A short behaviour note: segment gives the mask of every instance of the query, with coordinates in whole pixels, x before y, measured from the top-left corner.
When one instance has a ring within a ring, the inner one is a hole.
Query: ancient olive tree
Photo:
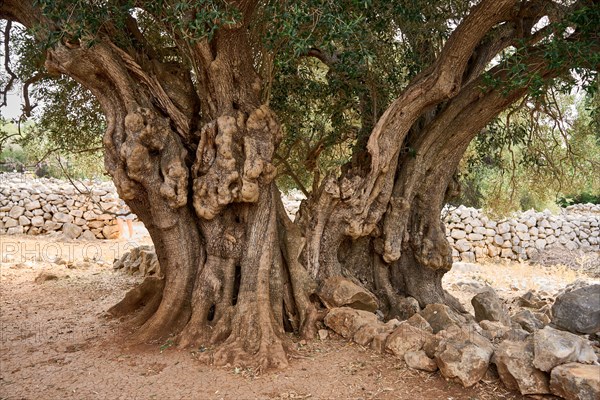
[[[571,70],[585,83],[594,82],[598,61],[598,5],[592,1],[511,0],[451,1],[379,1],[305,2],[237,0],[163,1],[96,1],[0,0],[0,17],[6,21],[5,40],[8,44],[12,22],[20,24],[38,45],[40,65],[48,76],[69,76],[96,98],[108,123],[103,138],[105,165],[123,199],[142,220],[151,234],[164,276],[147,280],[111,310],[115,315],[130,315],[138,340],[149,341],[174,337],[181,346],[211,346],[214,362],[280,367],[287,364],[288,330],[310,338],[324,313],[317,295],[320,283],[334,275],[345,275],[375,292],[386,315],[406,317],[428,303],[441,302],[460,307],[441,287],[441,278],[451,267],[451,254],[439,216],[446,198],[456,190],[452,176],[470,141],[505,108],[532,92],[541,93],[558,78],[568,83]],[[287,218],[274,179],[300,151],[313,184],[295,222]],[[335,145],[348,162],[321,175],[314,164]],[[305,140],[309,125],[316,140]]]

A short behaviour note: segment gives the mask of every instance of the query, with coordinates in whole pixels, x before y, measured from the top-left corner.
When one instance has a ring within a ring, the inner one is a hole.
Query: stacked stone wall
[[[0,174],[0,234],[29,234],[33,235],[57,232],[62,232],[67,238],[101,239],[117,237],[116,215],[124,209],[129,212],[126,206],[119,206],[119,198],[112,182],[87,182],[77,183],[77,189],[70,182],[49,178],[36,179],[28,175],[13,173]]]
[[[447,237],[452,247],[454,261],[474,261],[486,258],[530,259],[549,248],[562,246],[566,249],[596,252],[600,251],[600,205],[580,204],[563,209],[556,215],[549,211],[537,212],[532,210],[515,214],[509,218],[495,220],[487,216],[480,210],[463,206],[445,209],[442,216],[446,226]],[[29,234],[34,235],[61,231],[69,238],[103,239],[117,237],[116,217],[126,206],[121,205],[113,182],[85,182],[76,188],[69,182],[56,179],[38,179],[22,174],[6,173],[0,175],[0,234]],[[289,215],[293,218],[304,196],[296,191],[284,196],[283,201]]]
[[[577,250],[594,252],[599,250],[600,238],[600,205],[578,204],[563,209],[556,215],[547,210],[543,212],[528,211],[515,214],[509,218],[498,220],[491,219],[480,210],[461,206],[457,208],[445,210],[443,217],[446,227],[447,237],[452,247],[454,261],[472,261],[492,257],[527,260],[552,247],[562,247],[570,251]]]

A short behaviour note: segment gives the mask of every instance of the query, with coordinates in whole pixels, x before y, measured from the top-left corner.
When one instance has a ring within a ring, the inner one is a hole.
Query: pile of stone
[[[570,206],[556,216],[547,210],[543,212],[528,211],[515,215],[511,218],[497,221],[491,219],[477,209],[461,206],[447,211],[444,216],[447,237],[451,245],[454,261],[472,262],[486,258],[502,258],[526,260],[534,258],[547,249],[559,247],[569,251],[578,250],[586,252],[597,252],[600,248],[600,205],[585,204]]]
[[[324,321],[328,328],[345,338],[378,351],[392,354],[406,363],[409,368],[432,372],[439,371],[445,378],[469,387],[479,382],[501,380],[507,388],[528,395],[552,394],[568,399],[600,399],[600,374],[598,333],[600,333],[600,285],[568,288],[552,302],[530,293],[518,299],[519,308],[512,304],[512,311],[489,286],[472,299],[476,316],[457,312],[443,304],[431,304],[402,322],[395,318],[383,323],[373,295],[345,278],[335,277],[324,283],[320,295],[322,302],[330,309]],[[326,339],[328,333],[320,331],[319,336]]]
[[[568,206],[564,208],[564,212],[568,213],[577,214],[593,214],[600,215],[600,206],[587,203],[589,204],[576,204]]]
[[[136,247],[127,252],[119,259],[113,263],[113,269],[122,271],[130,275],[151,276],[161,276],[159,263],[153,246],[144,245]]]
[[[66,238],[73,239],[80,238],[89,240],[106,238],[110,239],[118,237],[118,229],[116,225],[116,214],[120,211],[119,200],[116,190],[112,182],[89,182],[79,185],[77,189],[69,182],[53,179],[36,179],[23,174],[5,173],[0,175],[0,234],[29,234],[33,235],[56,232],[61,232]]]

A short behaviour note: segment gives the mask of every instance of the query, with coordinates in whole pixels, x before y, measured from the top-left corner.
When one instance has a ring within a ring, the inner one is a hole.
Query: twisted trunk
[[[48,53],[46,66],[49,71],[69,75],[91,90],[99,101],[107,117],[108,127],[104,137],[105,163],[120,195],[145,224],[153,240],[163,275],[162,279],[150,278],[109,311],[116,316],[131,316],[127,323],[135,332],[132,337],[135,341],[160,343],[172,337],[182,346],[212,348],[209,354],[215,363],[281,368],[286,365],[289,343],[285,329],[312,338],[320,315],[310,296],[316,292],[316,282],[310,278],[300,263],[302,237],[287,216],[273,182],[276,170],[270,162],[280,138],[279,124],[271,110],[260,102],[260,81],[254,70],[246,29],[219,32],[211,43],[201,41],[193,51],[204,73],[200,83],[207,96],[201,100],[196,93],[190,74],[174,65],[144,58],[104,41],[92,47],[60,44]],[[201,103],[206,107],[201,118],[195,118]]]

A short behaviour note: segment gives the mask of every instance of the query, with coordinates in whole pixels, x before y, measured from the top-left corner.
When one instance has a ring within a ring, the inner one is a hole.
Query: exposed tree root
[[[248,350],[245,345],[246,340],[242,338],[237,338],[226,341],[216,350],[212,356],[213,365],[222,366],[228,365],[255,368],[259,372],[271,369],[279,370],[286,368],[289,364],[288,355],[291,351],[291,345],[284,343],[287,341],[274,337],[259,340],[259,347],[255,350]]]
[[[162,292],[164,285],[164,279],[160,277],[147,277],[142,283],[126,293],[125,298],[111,308],[106,312],[113,317],[118,318],[132,313],[143,307],[142,313],[148,313],[151,315],[155,312],[162,298]]]
[[[236,276],[238,268],[236,267],[237,259],[226,259],[213,255],[209,255],[202,270],[198,275],[192,298],[192,312],[191,317],[178,338],[179,347],[190,347],[207,346],[219,343],[226,339],[231,331],[231,320],[236,311],[237,293],[236,283],[239,286]]]
[[[404,296],[398,293],[394,288],[391,283],[389,270],[390,266],[383,262],[379,254],[373,253],[373,268],[374,284],[380,298],[386,306],[384,312],[387,319],[396,318],[400,320],[404,320],[409,318],[416,313],[421,311],[417,300],[411,297]]]

